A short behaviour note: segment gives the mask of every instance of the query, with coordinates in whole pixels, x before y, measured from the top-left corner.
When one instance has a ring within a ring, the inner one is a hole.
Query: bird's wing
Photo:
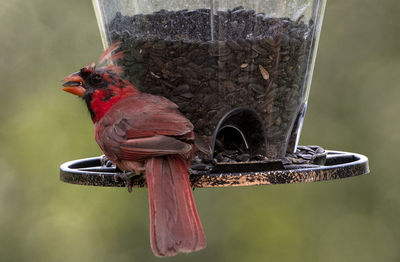
[[[193,129],[193,125],[178,111],[178,107],[173,103],[165,98],[146,94],[142,95],[123,99],[113,106],[107,114],[97,123],[96,130],[96,140],[106,154],[111,156],[111,160],[139,160],[150,157],[165,155],[176,154],[187,155],[192,149],[192,142],[194,138]]]

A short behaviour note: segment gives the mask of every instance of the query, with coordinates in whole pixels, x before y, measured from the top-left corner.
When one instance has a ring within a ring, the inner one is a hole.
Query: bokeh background
[[[194,194],[208,240],[208,248],[200,252],[169,258],[164,261],[388,261],[400,261],[400,176],[398,172],[400,136],[400,80],[400,24],[399,20],[400,4],[398,0],[337,0],[328,1],[325,16],[307,114],[300,144],[317,144],[325,148],[362,153],[370,157],[371,175],[330,182],[241,188],[209,189],[197,189]],[[60,79],[92,61],[97,61],[102,48],[94,13],[90,1],[12,0],[0,0],[0,7],[0,102],[0,261],[157,261],[150,250],[147,191],[139,188],[129,195],[124,189],[89,187],[66,184],[59,181],[59,165],[66,161],[101,154],[93,138],[93,128],[85,107],[79,99],[60,91]]]

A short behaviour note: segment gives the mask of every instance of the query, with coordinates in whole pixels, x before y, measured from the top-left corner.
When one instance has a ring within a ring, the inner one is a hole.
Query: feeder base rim
[[[287,184],[334,180],[368,174],[370,171],[367,157],[361,154],[338,151],[326,150],[327,154],[326,163],[323,165],[291,165],[282,170],[274,170],[251,172],[225,173],[210,173],[206,171],[198,172],[190,172],[190,180],[193,188],[221,187],[238,186],[269,185],[276,184]],[[126,187],[126,181],[115,176],[122,173],[117,173],[115,168],[111,167],[100,167],[100,157],[88,158],[70,161],[65,163],[60,166],[60,180],[64,182],[72,184],[111,187]],[[131,177],[130,183],[135,187],[146,187],[145,177],[141,175]]]

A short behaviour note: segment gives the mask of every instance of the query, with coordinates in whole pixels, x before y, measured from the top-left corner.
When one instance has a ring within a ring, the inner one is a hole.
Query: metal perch
[[[211,171],[202,171],[190,170],[190,180],[193,188],[240,186],[283,184],[299,183],[332,180],[356,176],[369,173],[368,157],[360,154],[337,151],[327,151],[326,161],[323,165],[307,164],[287,165],[283,167],[280,162],[250,162],[227,164],[217,164]],[[115,167],[102,167],[100,161],[100,157],[94,157],[66,162],[60,166],[60,180],[67,183],[85,185],[112,187],[125,187],[126,185],[124,180],[115,176],[119,174]],[[141,175],[132,177],[133,187],[146,187],[145,177]]]

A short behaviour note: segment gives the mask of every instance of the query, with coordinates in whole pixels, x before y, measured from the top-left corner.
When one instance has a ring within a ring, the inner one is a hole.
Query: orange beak
[[[64,82],[62,90],[73,94],[79,96],[83,96],[85,92],[85,88],[82,86],[83,80],[81,76],[80,77],[78,73],[74,73],[64,78],[62,81],[64,81]]]

